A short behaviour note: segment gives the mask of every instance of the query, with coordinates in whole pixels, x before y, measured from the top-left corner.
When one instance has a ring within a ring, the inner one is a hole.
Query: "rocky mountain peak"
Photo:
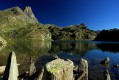
[[[36,17],[35,17],[33,12],[32,11],[32,10],[30,6],[26,6],[26,9],[25,7],[24,12],[29,18],[36,19]]]
[[[17,6],[9,9],[13,12],[13,13],[17,15],[22,14],[23,14],[25,13],[21,10],[23,9],[21,9]]]

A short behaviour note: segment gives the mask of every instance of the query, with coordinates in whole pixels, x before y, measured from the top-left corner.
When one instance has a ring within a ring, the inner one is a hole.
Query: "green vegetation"
[[[96,36],[97,34],[93,31],[88,29],[85,25],[86,24],[81,24],[79,25],[74,25],[63,28],[61,28],[57,26],[53,25],[49,25],[48,29],[49,29],[52,35],[52,39],[55,40],[93,40]]]
[[[24,11],[22,10],[18,7],[12,7],[14,8],[5,9],[7,10],[0,11],[0,36],[4,38],[7,42],[13,43],[15,41],[13,40],[26,39],[38,39],[43,41],[46,40],[51,40],[51,35],[47,28],[43,27],[45,25],[40,24],[36,18],[35,17],[30,7],[26,7]]]
[[[51,25],[51,24],[44,25],[38,22],[38,21],[35,17],[30,7],[26,7],[24,11],[22,10],[18,7],[12,7],[14,8],[5,9],[7,10],[0,11],[0,36],[4,38],[9,44],[9,42],[14,44],[15,40],[24,39],[37,39],[43,41],[48,41],[53,39],[54,40],[93,40],[95,38],[96,34],[95,32],[90,30],[83,24],[70,26],[63,28],[60,27],[55,25]]]
[[[54,73],[58,71],[58,70],[62,70],[66,65],[67,64],[66,61],[59,59],[57,59],[53,61],[45,65],[47,65],[47,68],[50,73]]]

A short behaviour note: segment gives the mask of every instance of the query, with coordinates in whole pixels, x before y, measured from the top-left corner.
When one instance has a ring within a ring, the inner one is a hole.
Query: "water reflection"
[[[119,43],[103,43],[101,44],[97,44],[97,47],[103,51],[106,51],[114,53],[118,53],[119,51]]]
[[[6,47],[2,48],[0,48],[1,49],[0,54],[0,65],[5,65],[9,54],[9,52],[14,51],[16,54],[18,63],[22,64],[21,65],[19,69],[20,73],[23,73],[20,71],[24,71],[28,70],[30,59],[31,56],[34,61],[36,61],[37,59],[38,63],[41,59],[41,64],[44,62],[42,61],[46,62],[50,59],[48,55],[58,54],[61,58],[63,58],[59,55],[63,53],[62,57],[66,57],[70,59],[76,63],[78,63],[79,56],[80,57],[86,58],[89,62],[89,69],[90,73],[89,75],[90,79],[97,80],[104,80],[100,77],[104,75],[98,75],[102,73],[104,69],[104,66],[100,65],[100,60],[104,59],[106,57],[110,57],[111,61],[111,64],[119,63],[119,55],[117,54],[111,54],[114,53],[119,53],[119,44],[117,43],[104,43],[89,41],[59,41],[47,42],[43,42],[36,40],[21,40],[17,41],[13,44],[7,45]],[[113,68],[112,69],[112,65],[110,69],[112,70],[111,73],[114,74],[113,77],[116,76],[118,78],[117,74],[115,74],[119,72]],[[107,51],[105,53],[105,55],[103,51]],[[46,59],[42,58],[45,56]],[[115,80],[117,79],[112,79]],[[96,76],[97,74],[98,76]],[[106,54],[107,53],[109,54]],[[67,55],[69,56],[66,56]]]
[[[38,57],[46,55],[49,55],[61,53],[65,53],[73,55],[74,54],[82,56],[85,56],[89,51],[97,49],[104,51],[113,52],[111,53],[119,52],[119,44],[113,43],[114,44],[110,43],[98,43],[87,41],[59,41],[47,42],[43,42],[36,40],[18,40],[20,41],[16,41],[15,44],[11,44],[6,46],[7,47],[0,47],[0,65],[2,65],[6,63],[7,58],[9,54],[9,52],[14,51],[16,53],[18,61],[19,62],[29,61],[29,58],[32,56],[34,60]]]
[[[64,41],[55,41],[57,42],[52,42],[52,46],[50,51],[49,52],[53,54],[56,54],[62,52],[70,54],[78,54],[82,56],[84,56],[87,52],[96,48],[96,45],[94,44],[90,44],[82,42],[78,42]]]
[[[5,65],[9,54],[9,52],[14,51],[16,54],[18,63],[24,63],[29,61],[30,57],[34,58],[33,59],[34,61],[37,57],[45,55],[48,55],[48,52],[51,48],[51,42],[43,42],[39,41],[35,40],[37,41],[29,40],[23,40],[25,41],[21,40],[19,41],[17,41],[13,44],[8,45],[0,51],[0,65]]]

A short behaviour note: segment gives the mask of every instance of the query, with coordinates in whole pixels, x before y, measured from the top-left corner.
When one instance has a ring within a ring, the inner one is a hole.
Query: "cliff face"
[[[95,41],[119,41],[119,29],[111,29],[109,30],[103,30],[99,33],[95,39]]]
[[[29,38],[44,40],[50,40],[51,38],[50,31],[49,33],[48,29],[44,29],[42,24],[39,23],[32,11],[31,7],[26,7],[24,10],[24,11],[18,7],[12,7],[14,8],[5,9],[7,10],[0,11],[0,33],[1,33],[0,35],[5,37],[10,40],[11,39]]]
[[[52,39],[55,40],[91,40],[95,39],[95,38],[97,34],[93,31],[88,29],[85,25],[86,24],[80,24],[78,25],[74,25],[63,28],[58,27],[54,25],[49,25],[48,29],[49,29],[52,34]]]
[[[24,12],[28,17],[28,18],[32,19],[37,22],[38,22],[35,16],[32,11],[31,6],[30,8],[29,6],[25,8]]]

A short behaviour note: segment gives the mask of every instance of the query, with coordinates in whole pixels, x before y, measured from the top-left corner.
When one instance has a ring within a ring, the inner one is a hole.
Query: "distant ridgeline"
[[[67,27],[62,28],[54,25],[47,25],[49,30],[50,31],[52,35],[52,39],[55,40],[91,40],[95,39],[96,35],[97,35],[96,32],[93,31],[88,29],[85,25],[86,24],[81,23],[83,24],[69,26]]]
[[[42,41],[47,40],[91,40],[95,39],[95,38],[97,34],[97,33],[93,31],[88,29],[84,24],[68,26],[69,27],[62,28],[54,25],[48,24],[44,25],[40,23],[39,23],[37,19],[33,13],[31,8],[29,6],[27,7],[23,10],[18,7],[15,7],[11,8],[1,11],[0,12],[0,36],[4,38],[7,41],[21,39],[35,39],[44,40]]]
[[[97,36],[95,39],[95,41],[119,41],[119,29],[115,29],[117,28],[113,29],[107,30],[102,30]]]

